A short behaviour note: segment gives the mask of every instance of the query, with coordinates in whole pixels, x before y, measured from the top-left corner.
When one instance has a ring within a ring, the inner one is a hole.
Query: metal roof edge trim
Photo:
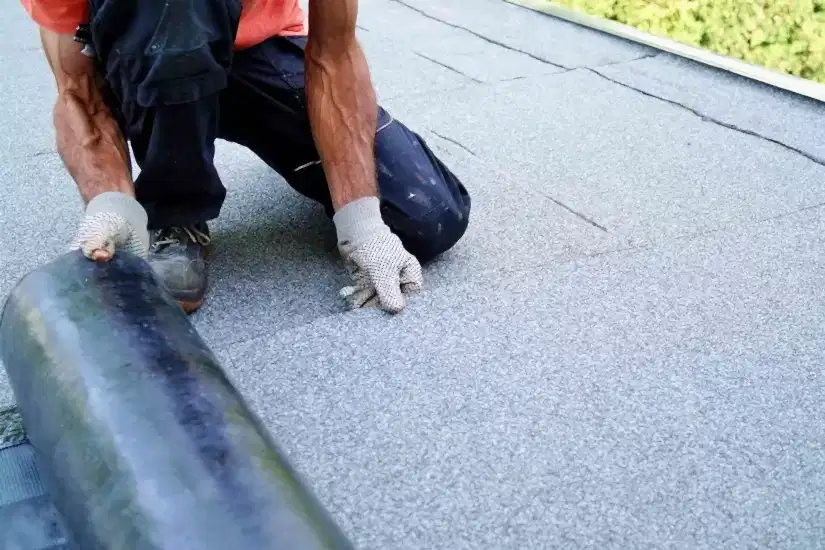
[[[638,43],[726,71],[816,100],[825,102],[825,85],[813,81],[782,73],[743,61],[669,39],[646,33],[628,25],[604,19],[565,7],[546,0],[504,0],[505,2],[539,12],[589,28]]]

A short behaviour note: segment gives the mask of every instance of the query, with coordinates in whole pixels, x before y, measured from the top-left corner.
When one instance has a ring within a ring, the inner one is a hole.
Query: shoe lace
[[[184,236],[188,237],[191,240],[198,243],[203,246],[208,246],[211,242],[211,237],[196,227],[192,226],[181,226],[156,231],[155,238],[153,245],[155,248],[173,244],[179,244]]]

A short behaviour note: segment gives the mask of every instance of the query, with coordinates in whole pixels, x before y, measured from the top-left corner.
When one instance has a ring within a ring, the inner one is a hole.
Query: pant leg
[[[218,215],[226,192],[213,164],[214,142],[218,135],[219,94],[226,86],[240,10],[239,0],[205,0],[193,3],[158,0],[90,0],[90,27],[93,46],[108,89],[107,102],[118,118],[141,170],[135,182],[137,200],[147,209],[150,230],[175,225],[188,225],[214,218]]]
[[[471,200],[468,192],[462,183],[432,151],[422,138],[379,107],[379,112],[375,148],[378,183],[382,199],[382,210],[385,221],[402,239],[408,251],[420,259],[430,259],[450,249],[465,233],[469,223]]]
[[[306,107],[303,53],[306,39],[276,37],[248,50],[236,53],[227,89],[221,98],[220,137],[248,147],[270,166],[281,174],[296,191],[322,204],[330,217],[333,212],[329,191],[312,135]],[[464,234],[468,225],[471,201],[465,187],[433,153],[423,139],[379,107],[378,128],[375,141],[377,179],[384,220],[401,239],[408,251],[424,262],[451,248]]]

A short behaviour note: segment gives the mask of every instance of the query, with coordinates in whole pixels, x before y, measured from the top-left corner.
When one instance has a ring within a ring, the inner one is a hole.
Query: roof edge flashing
[[[628,25],[590,15],[546,0],[504,0],[505,2],[546,14],[550,16],[618,37],[729,72],[778,88],[825,103],[825,85],[816,82],[780,72],[663,37],[650,34]]]

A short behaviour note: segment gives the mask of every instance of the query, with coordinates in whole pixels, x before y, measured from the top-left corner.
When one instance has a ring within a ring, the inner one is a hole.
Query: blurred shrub
[[[825,0],[553,0],[558,3],[601,17],[630,25],[649,33],[668,37],[681,42],[705,48],[718,53],[805,78],[825,83]]]

